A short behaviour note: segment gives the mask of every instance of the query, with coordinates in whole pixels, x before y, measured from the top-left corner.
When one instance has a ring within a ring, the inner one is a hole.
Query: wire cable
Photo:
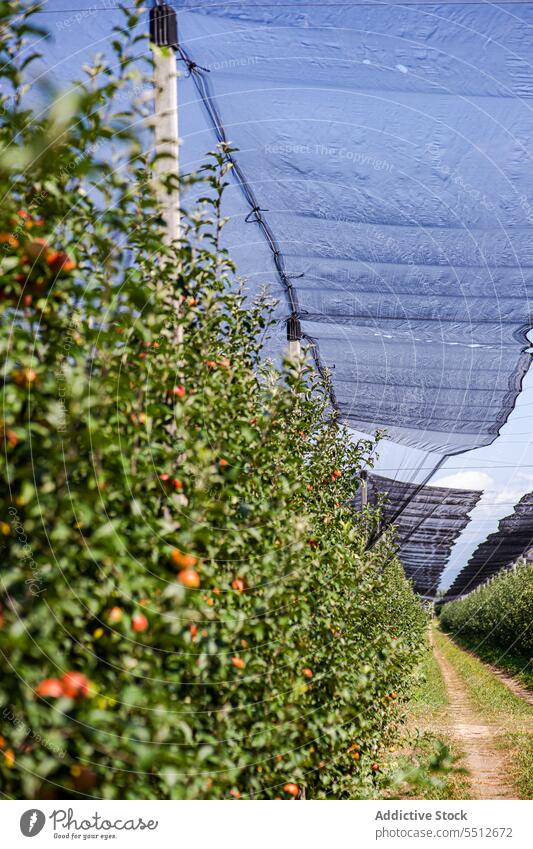
[[[533,6],[533,0],[501,0],[494,2],[487,0],[402,0],[402,2],[388,2],[388,0],[365,0],[365,2],[358,2],[354,0],[354,2],[342,2],[322,3],[318,2],[270,3],[266,2],[254,3],[252,8],[315,8],[338,7],[342,8],[363,7],[392,7],[457,6],[488,6],[494,8],[510,6]],[[29,9],[34,14],[53,14],[76,13],[92,11],[103,12],[119,12],[121,8],[130,11],[140,11],[138,7],[132,6],[124,6],[113,8],[94,5],[92,6],[79,8],[49,9],[36,6],[33,11]],[[177,11],[188,12],[200,11],[204,12],[210,8],[242,7],[247,5],[245,0],[227,0],[227,2],[209,3],[194,5],[183,5],[167,3]]]

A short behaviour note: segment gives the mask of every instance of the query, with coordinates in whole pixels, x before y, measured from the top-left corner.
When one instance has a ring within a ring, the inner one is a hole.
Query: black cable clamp
[[[289,342],[300,341],[302,337],[301,323],[296,313],[292,313],[287,319],[287,339]]]
[[[156,0],[156,4],[150,9],[149,21],[150,25],[150,39],[153,44],[160,47],[175,47],[178,43],[178,39],[177,18],[175,9],[166,3]]]

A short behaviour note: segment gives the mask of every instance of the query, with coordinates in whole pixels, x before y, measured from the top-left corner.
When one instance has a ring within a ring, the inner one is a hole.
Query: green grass
[[[455,643],[461,647],[477,655],[480,659],[497,667],[517,680],[525,687],[533,690],[533,660],[529,657],[513,653],[489,642],[481,636],[477,639],[457,635],[448,634]]]
[[[426,729],[412,729],[406,731],[404,746],[396,755],[396,764],[391,780],[392,791],[386,794],[387,798],[438,800],[462,800],[470,798],[469,783],[465,770],[460,766],[462,754],[451,739],[441,731],[436,732]]]
[[[521,797],[525,799],[533,799],[533,733],[526,734],[518,732],[517,734],[510,734],[509,738],[516,760],[515,778],[521,794]]]
[[[418,671],[418,680],[412,697],[411,708],[411,712],[415,715],[419,713],[425,715],[430,711],[438,711],[446,708],[448,703],[445,683],[438,665],[432,652],[429,649]]]
[[[461,677],[473,705],[485,719],[496,724],[501,731],[497,744],[509,753],[513,768],[513,776],[521,798],[529,799],[533,798],[533,708],[524,700],[509,690],[478,658],[466,653],[447,636],[435,629],[434,636],[436,644]]]
[[[409,705],[403,745],[396,755],[396,764],[390,792],[384,794],[389,798],[436,800],[469,799],[469,783],[464,771],[459,766],[461,754],[454,741],[442,730],[446,725],[448,703],[445,684],[433,654],[429,651],[419,667],[416,685]]]
[[[533,717],[533,710],[527,702],[516,695],[497,678],[486,665],[477,658],[466,653],[447,636],[435,629],[434,638],[439,648],[461,676],[474,704],[492,721],[500,719],[503,714],[515,719]]]

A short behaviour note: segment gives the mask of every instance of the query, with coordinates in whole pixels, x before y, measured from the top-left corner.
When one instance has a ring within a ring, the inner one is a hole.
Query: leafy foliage
[[[502,572],[463,598],[444,605],[440,615],[440,623],[444,629],[461,638],[470,638],[482,640],[530,659],[533,652],[533,634],[531,624],[533,620],[533,564],[521,562],[510,571]]]
[[[353,443],[329,407],[327,387],[306,364],[286,361],[280,372],[262,358],[260,340],[270,325],[268,300],[251,303],[236,281],[232,264],[220,246],[220,200],[228,165],[224,149],[218,150],[197,177],[205,199],[185,221],[181,242],[164,246],[162,218],[153,190],[153,170],[132,127],[143,114],[142,104],[124,111],[131,85],[139,85],[134,12],[125,11],[125,26],[114,33],[116,74],[101,56],[89,67],[73,98],[57,99],[42,118],[20,102],[21,73],[16,61],[34,32],[15,4],[2,4],[2,74],[14,93],[3,98],[0,167],[3,195],[0,275],[3,379],[3,562],[0,643],[4,667],[0,688],[2,707],[2,788],[8,796],[135,798],[342,797],[374,794],[381,778],[380,755],[396,734],[427,621],[385,536],[371,552],[365,550],[371,514],[356,519],[348,502],[357,487],[360,467],[372,462],[372,442]]]

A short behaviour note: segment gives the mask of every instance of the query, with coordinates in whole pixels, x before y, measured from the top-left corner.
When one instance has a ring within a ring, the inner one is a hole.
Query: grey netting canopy
[[[500,521],[497,531],[489,536],[486,541],[479,545],[465,567],[459,574],[447,592],[446,596],[453,597],[465,594],[487,580],[501,570],[512,565],[521,557],[533,557],[533,493],[529,493],[523,497],[514,509],[513,513]]]
[[[436,592],[453,544],[469,521],[469,513],[476,505],[482,493],[477,491],[430,486],[422,487],[373,474],[369,476],[368,489],[369,504],[383,503],[383,522],[395,524],[400,557],[408,577],[412,579],[415,588],[420,594],[432,597]],[[354,504],[360,508],[360,495]]]
[[[529,151],[533,130],[533,69],[530,63],[533,5],[342,3],[285,2],[203,3],[181,0],[175,4],[179,12],[180,57],[191,74],[182,87],[181,116],[185,161],[198,164],[216,136],[237,146],[236,188],[228,193],[226,211],[232,217],[225,236],[252,290],[271,281],[282,301],[278,315],[299,314],[304,335],[315,343],[322,363],[334,367],[333,385],[337,406],[355,429],[368,432],[383,425],[394,440],[446,455],[489,444],[511,411],[530,360],[525,335],[531,324],[533,245],[533,162]]]
[[[248,0],[243,3],[173,0],[178,13],[179,103],[182,172],[197,169],[220,138],[235,144],[237,165],[226,196],[226,241],[252,293],[268,282],[279,299],[277,351],[285,344],[285,318],[295,312],[320,362],[333,368],[333,388],[338,407],[353,427],[367,433],[382,425],[393,439],[444,456],[491,443],[509,414],[530,361],[525,334],[530,327],[533,255],[533,163],[529,147],[533,133],[533,69],[531,61],[532,3],[472,3],[383,2]],[[70,0],[52,0],[42,14],[55,39],[47,45],[46,79],[71,80],[86,57],[106,48],[120,13],[106,7],[77,21]],[[149,52],[148,42],[139,42],[139,51]]]

